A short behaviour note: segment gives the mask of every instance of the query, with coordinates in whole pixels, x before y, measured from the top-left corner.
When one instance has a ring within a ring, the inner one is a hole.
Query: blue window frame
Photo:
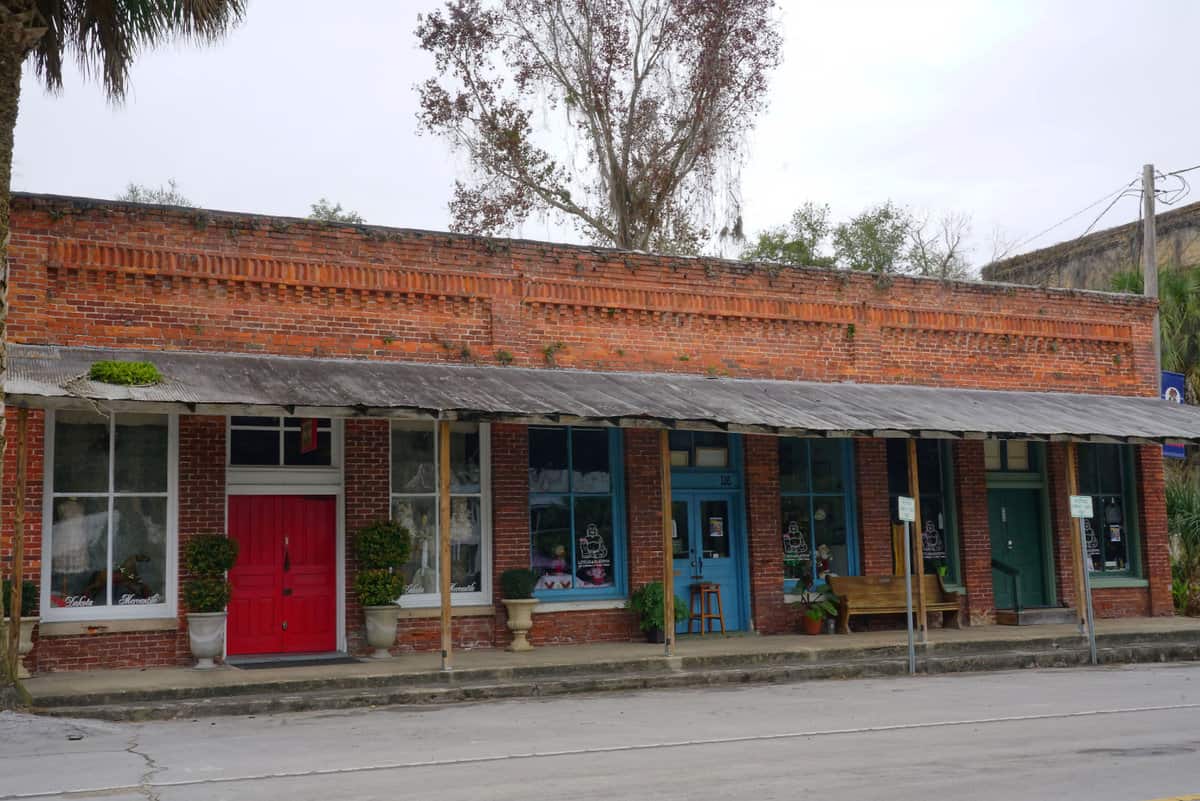
[[[859,567],[856,507],[854,503],[853,446],[849,439],[810,439],[780,438],[779,443],[779,463],[785,590],[789,591],[821,581],[826,574],[858,575]]]
[[[535,594],[541,600],[579,600],[624,597],[627,592],[624,502],[620,431],[616,429],[575,427],[529,427],[530,566],[538,576]]]

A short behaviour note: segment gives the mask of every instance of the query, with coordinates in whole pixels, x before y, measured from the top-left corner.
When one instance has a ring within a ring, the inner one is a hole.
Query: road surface
[[[385,799],[496,801],[540,799],[872,799],[927,801],[932,798],[1144,801],[1200,795],[1200,665],[1191,664],[843,681],[569,697],[415,709],[384,709],[120,725],[0,714],[0,799],[66,798],[159,799],[163,801]]]

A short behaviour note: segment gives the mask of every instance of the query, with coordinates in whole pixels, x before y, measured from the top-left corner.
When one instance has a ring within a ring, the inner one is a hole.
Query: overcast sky
[[[1146,161],[1167,172],[1200,164],[1200,109],[1196,55],[1200,3],[1194,0],[931,2],[781,2],[785,61],[774,77],[770,106],[752,137],[741,180],[747,230],[784,222],[805,199],[829,203],[838,219],[888,198],[929,213],[964,212],[973,217],[973,261],[988,261],[994,229],[1015,241],[1025,240],[1137,177]],[[70,73],[61,96],[48,95],[26,71],[16,140],[13,187],[28,191],[112,198],[130,181],[156,185],[173,177],[193,203],[214,208],[303,216],[320,195],[358,211],[372,224],[439,229],[448,227],[447,197],[464,165],[436,138],[416,134],[414,84],[431,74],[432,62],[414,44],[415,15],[439,2],[356,0],[337,9],[317,0],[250,0],[247,20],[224,43],[208,48],[171,47],[143,55],[133,70],[131,95],[123,106],[111,107],[96,85]],[[1024,246],[1029,249],[1080,235],[1106,203]],[[536,220],[515,233],[533,238],[570,239],[570,228]],[[1138,200],[1120,200],[1099,227],[1135,220]]]

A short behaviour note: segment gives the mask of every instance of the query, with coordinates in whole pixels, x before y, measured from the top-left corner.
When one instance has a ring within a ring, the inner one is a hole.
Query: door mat
[[[228,662],[230,666],[245,670],[269,669],[350,664],[359,664],[362,660],[348,656],[340,656],[338,657],[302,659],[283,659],[264,661],[236,661]]]

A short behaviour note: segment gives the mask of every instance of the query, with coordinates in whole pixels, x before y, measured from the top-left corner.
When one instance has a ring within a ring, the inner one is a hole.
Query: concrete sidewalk
[[[520,655],[491,649],[455,652],[453,672],[441,672],[438,653],[415,653],[388,660],[247,670],[228,666],[210,671],[175,668],[93,671],[41,675],[25,682],[37,710],[50,714],[117,719],[149,719],[221,714],[254,714],[296,710],[398,704],[423,704],[594,691],[899,674],[906,670],[906,634],[903,630],[820,636],[694,635],[680,637],[674,658],[665,658],[662,645],[619,643],[543,647]],[[1087,664],[1087,644],[1074,625],[1018,627],[990,626],[931,630],[928,644],[919,648],[920,671],[927,673]],[[1200,660],[1200,618],[1154,618],[1098,621],[1098,641],[1103,663]]]

